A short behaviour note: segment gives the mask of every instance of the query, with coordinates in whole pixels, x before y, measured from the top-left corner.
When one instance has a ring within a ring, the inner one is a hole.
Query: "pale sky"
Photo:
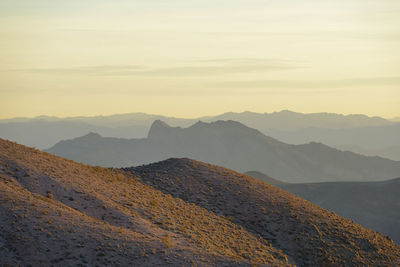
[[[41,115],[69,116],[143,112],[185,117],[195,117],[233,111],[271,112],[286,109],[302,112],[331,112],[347,114],[359,113],[390,118],[400,116],[400,0],[187,0],[34,0],[0,0],[0,118],[23,116],[29,117]]]

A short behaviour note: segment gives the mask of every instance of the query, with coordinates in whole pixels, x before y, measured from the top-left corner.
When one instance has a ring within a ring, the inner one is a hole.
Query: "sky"
[[[272,112],[287,109],[305,113],[330,112],[345,114],[364,114],[389,118],[400,116],[400,1],[395,0],[161,0],[67,0],[0,0],[0,118],[44,116],[85,116],[135,112],[142,112],[181,117],[196,117],[234,111]]]

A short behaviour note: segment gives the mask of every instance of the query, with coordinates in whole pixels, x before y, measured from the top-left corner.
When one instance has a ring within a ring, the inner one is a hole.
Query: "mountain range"
[[[313,142],[308,144],[298,145],[292,145],[281,142],[271,137],[266,136],[259,131],[234,121],[219,121],[210,123],[198,122],[187,128],[171,127],[164,122],[157,120],[152,124],[147,138],[135,139],[105,138],[93,133],[70,140],[61,141],[46,151],[60,156],[84,163],[109,167],[117,167],[136,166],[166,159],[172,157],[186,157],[226,167],[241,172],[251,170],[263,172],[285,182],[355,181],[384,180],[400,176],[400,162],[377,157],[369,157],[350,152],[341,151],[322,144]]]
[[[84,165],[4,140],[0,140],[0,264],[11,266],[78,266],[82,265],[99,266],[121,265],[128,266],[188,266],[192,265],[213,266],[400,266],[400,247],[390,239],[271,185],[228,169],[188,159],[172,159],[144,166],[119,170]]]
[[[384,157],[400,161],[400,123],[393,120],[389,120],[378,117],[370,117],[363,115],[346,115],[327,113],[318,113],[304,114],[285,110],[280,112],[266,113],[243,112],[239,113],[230,112],[215,116],[202,117],[194,119],[177,118],[140,113],[90,117],[78,117],[62,118],[43,116],[32,118],[19,118],[0,120],[0,138],[4,138],[41,149],[49,148],[61,140],[70,139],[84,135],[90,132],[94,132],[106,137],[127,138],[145,138],[152,123],[156,120],[161,120],[173,126],[188,127],[197,121],[212,122],[220,120],[233,120],[260,131],[264,134],[290,144],[301,144],[316,141],[336,148],[348,150],[367,155]]]

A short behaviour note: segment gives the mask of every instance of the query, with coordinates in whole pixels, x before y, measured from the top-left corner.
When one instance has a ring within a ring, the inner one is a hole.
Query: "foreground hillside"
[[[83,165],[0,139],[0,265],[65,266],[77,265],[102,266],[250,266],[326,266],[351,265],[395,266],[400,264],[400,247],[378,233],[366,229],[274,187],[230,170],[186,159],[173,159],[139,168],[121,171]]]
[[[0,265],[65,266],[90,265],[115,266],[157,266],[161,265],[188,266],[194,265],[209,266],[247,266],[255,263],[275,266],[288,266],[286,255],[267,241],[222,217],[204,209],[162,193],[138,181],[134,178],[129,178],[116,171],[79,164],[0,139]]]
[[[236,224],[242,226],[250,232],[258,234],[261,238],[271,243],[273,247],[283,251],[294,264],[301,266],[349,266],[353,265],[362,266],[368,265],[379,266],[385,265],[394,266],[400,264],[400,248],[390,240],[378,233],[364,228],[354,223],[284,191],[248,176],[220,167],[188,159],[170,159],[164,161],[144,166],[124,169],[128,173],[139,176],[142,180],[165,193],[202,207],[219,215],[223,215]]]
[[[163,160],[173,157],[186,157],[226,167],[241,172],[252,170],[267,173],[273,177],[286,182],[360,181],[373,180],[377,178],[384,180],[400,176],[400,162],[390,160],[377,157],[369,157],[349,152],[345,152],[332,148],[320,143],[312,143],[301,145],[290,145],[264,135],[260,132],[235,121],[219,121],[212,123],[199,122],[187,128],[172,127],[161,121],[155,121],[152,126],[146,139],[130,139],[104,138],[97,134],[92,133],[82,137],[60,142],[47,151],[51,153],[83,163],[111,167],[120,167],[135,166]]]

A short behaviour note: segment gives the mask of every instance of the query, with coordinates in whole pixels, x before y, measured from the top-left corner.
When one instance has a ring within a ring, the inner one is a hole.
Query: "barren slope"
[[[164,192],[229,218],[235,223],[242,226],[249,231],[259,235],[265,240],[288,255],[289,261],[299,266],[398,266],[400,262],[400,248],[390,240],[378,233],[364,228],[354,223],[284,191],[248,176],[223,168],[188,159],[171,159],[157,163],[125,170],[141,177],[143,181],[148,183]]]
[[[286,256],[267,241],[222,217],[197,206],[172,197],[141,183],[134,177],[127,177],[117,171],[83,165],[7,141],[0,140],[0,265],[18,265],[49,266],[94,265],[150,266],[167,265],[190,266],[194,264],[202,266],[247,266],[251,263],[256,263],[274,266],[288,266]]]
[[[296,195],[326,209],[334,212],[344,217],[355,221],[363,226],[376,230],[385,235],[389,235],[394,241],[400,244],[400,178],[390,180],[381,182],[341,182],[321,183],[299,184],[282,184],[277,186],[284,190]]]

